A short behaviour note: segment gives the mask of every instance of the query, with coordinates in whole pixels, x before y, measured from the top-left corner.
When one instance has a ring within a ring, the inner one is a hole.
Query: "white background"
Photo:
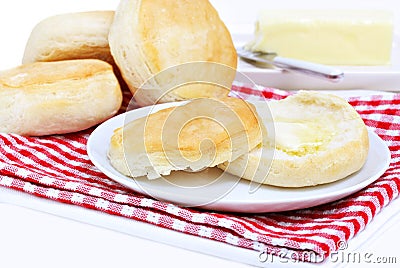
[[[98,227],[74,221],[15,206],[0,203],[0,267],[141,267],[145,265],[149,267],[226,267],[247,267],[243,264],[230,262],[225,260],[146,240]],[[117,0],[87,0],[83,1],[73,0],[14,0],[0,2],[0,70],[10,68],[20,64],[26,42],[32,29],[36,23],[49,16],[62,13],[92,10],[115,9],[118,4]],[[346,8],[375,8],[399,10],[396,6],[397,1],[368,0],[352,1],[311,1],[307,0],[297,1],[263,1],[249,0],[245,1],[211,0],[230,29],[240,23],[252,24],[260,7],[273,8],[285,7],[302,8],[321,8],[325,7]],[[362,248],[362,252],[371,252],[378,256],[397,256],[400,263],[400,255],[397,251],[400,231],[399,225],[392,221],[390,229],[382,234],[372,243]],[[288,266],[279,263],[275,266]],[[378,223],[383,226],[384,221]],[[226,258],[232,258],[227,254]]]

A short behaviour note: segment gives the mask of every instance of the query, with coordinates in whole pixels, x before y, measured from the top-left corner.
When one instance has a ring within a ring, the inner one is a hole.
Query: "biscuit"
[[[86,60],[76,60],[53,62],[40,62],[22,65],[13,69],[0,72],[0,100],[2,104],[0,108],[0,132],[32,136],[37,136],[68,133],[83,130],[91,127],[104,121],[117,113],[122,103],[122,92],[113,71],[112,66],[104,61],[88,59]]]
[[[150,179],[157,178],[163,175],[167,175],[176,170],[185,170],[198,171],[208,167],[213,167],[226,161],[231,161],[248,152],[261,143],[262,135],[262,126],[253,106],[243,100],[230,97],[224,97],[219,99],[203,98],[192,100],[181,106],[176,106],[158,111],[147,116],[130,122],[115,131],[111,139],[108,156],[113,167],[122,174],[133,177],[146,176]]]
[[[267,116],[261,115],[265,118],[263,123],[268,126],[274,125],[274,131],[269,127],[268,136],[264,137],[263,147],[252,150],[249,154],[244,154],[234,161],[222,163],[218,167],[230,173],[251,181],[275,186],[288,187],[297,187],[312,186],[337,181],[359,170],[364,164],[368,155],[369,143],[367,129],[361,118],[351,105],[342,98],[332,95],[307,91],[302,91],[279,101],[268,102],[273,122],[268,122]],[[260,114],[259,104],[255,104]],[[266,152],[273,150],[273,154]]]
[[[50,17],[43,20],[36,25],[32,31],[26,45],[22,62],[23,64],[41,61],[54,61],[78,59],[99,59],[114,64],[110,51],[108,39],[109,29],[114,16],[114,11],[94,11],[90,12],[86,12],[62,14]]]
[[[122,0],[117,10],[110,30],[109,39],[111,52],[125,80],[138,103],[143,106],[158,103],[176,101],[201,97],[220,97],[228,94],[236,73],[237,55],[230,33],[214,8],[207,0],[194,1],[190,0],[167,1],[163,0]],[[183,86],[176,90],[166,87],[171,81],[190,82],[196,80],[196,73],[200,74],[204,80],[212,80],[223,86],[207,85],[198,83]],[[212,70],[208,66],[200,67],[187,65],[171,70],[170,68],[193,62],[207,62],[221,65],[218,71]],[[153,82],[144,90],[138,90],[144,83],[156,76]],[[169,71],[169,75],[157,76],[161,72]],[[181,68],[192,68],[189,74]],[[188,76],[185,81],[184,75]]]

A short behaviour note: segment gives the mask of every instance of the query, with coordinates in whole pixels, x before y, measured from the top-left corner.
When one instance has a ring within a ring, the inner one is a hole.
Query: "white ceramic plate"
[[[282,89],[291,90],[305,89],[312,90],[332,90],[355,89],[381,90],[388,91],[400,91],[400,35],[395,33],[394,38],[392,52],[392,64],[387,66],[335,66],[344,72],[344,78],[340,83],[335,83],[307,75],[284,71],[277,69],[271,69],[259,68],[239,59],[238,64],[238,71],[243,74],[249,77],[256,85],[260,85]],[[253,25],[231,25],[232,36],[235,46],[242,46],[253,39]]]
[[[88,154],[93,163],[103,172],[112,179],[138,192],[163,200],[185,206],[198,206],[206,209],[235,212],[257,213],[283,211],[306,208],[337,200],[356,192],[370,184],[380,177],[388,167],[390,160],[390,153],[385,143],[373,132],[369,131],[370,145],[370,151],[365,165],[360,171],[342,180],[332,183],[318,186],[292,189],[282,188],[262,185],[253,193],[249,192],[249,182],[225,173],[222,180],[213,181],[217,175],[223,172],[216,168],[209,169],[199,173],[177,173],[171,183],[162,179],[150,180],[146,178],[132,179],[121,174],[112,167],[107,157],[107,153],[110,139],[115,129],[124,125],[124,123],[147,115],[153,107],[145,107],[125,113],[108,120],[99,126],[91,135],[88,141],[87,148]],[[176,105],[177,103],[155,105],[154,111]],[[177,187],[173,184],[184,185],[184,187]],[[214,197],[218,195],[219,199]],[[199,185],[203,186],[198,189]]]

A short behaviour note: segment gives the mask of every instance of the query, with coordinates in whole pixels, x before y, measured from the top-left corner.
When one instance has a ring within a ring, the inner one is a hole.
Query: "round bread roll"
[[[113,64],[114,62],[110,52],[108,39],[109,29],[113,19],[114,11],[94,11],[90,12],[71,13],[58,15],[47,18],[37,24],[32,31],[27,43],[22,61],[23,64],[41,61],[55,61],[77,59],[99,59]]]
[[[125,80],[138,103],[144,105],[203,97],[218,97],[227,95],[235,77],[237,62],[237,54],[229,32],[216,11],[208,0],[193,1],[189,0],[168,1],[160,0],[122,0],[116,11],[110,31],[109,39],[111,52]],[[208,65],[186,65],[181,68],[175,66],[194,62],[207,62],[222,65],[216,70]],[[198,83],[182,86],[177,89],[173,87],[199,80],[195,74],[200,74],[202,81],[209,81],[223,86]],[[150,79],[154,80],[144,89],[140,88]],[[159,75],[161,71],[169,74]]]
[[[359,170],[365,163],[369,148],[369,143],[367,129],[359,115],[350,104],[340,97],[316,92],[301,91],[295,95],[290,96],[283,100],[269,102],[269,106],[274,122],[263,122],[267,125],[273,124],[275,131],[275,136],[272,135],[273,131],[268,131],[268,136],[264,138],[263,147],[255,149],[232,162],[226,162],[220,165],[219,168],[248,180],[269,185],[285,187],[297,187],[312,186],[337,181]],[[272,160],[270,154],[264,152],[275,149]]]
[[[24,65],[8,70],[0,72],[0,132],[34,136],[69,133],[87,129],[109,118],[118,112],[122,102],[122,92],[115,76],[111,65],[103,61],[87,59],[88,60],[77,60],[53,62],[40,62]]]
[[[171,171],[184,170],[198,171],[208,167],[213,167],[226,161],[231,161],[243,154],[247,153],[261,143],[262,135],[262,126],[252,105],[240,99],[229,97],[219,99],[203,98],[195,99],[181,106],[176,106],[158,111],[147,116],[130,122],[115,131],[111,139],[108,156],[113,167],[121,173],[127,176],[135,177],[146,176],[150,179],[158,178],[162,175],[169,175]]]

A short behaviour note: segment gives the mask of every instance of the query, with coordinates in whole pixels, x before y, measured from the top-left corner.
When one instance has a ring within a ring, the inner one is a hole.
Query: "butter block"
[[[330,65],[385,65],[390,64],[391,60],[393,33],[393,15],[390,11],[367,10],[276,10],[272,11],[262,11],[257,19],[254,36],[254,40],[247,44],[246,48],[253,51],[274,52],[281,56]]]

